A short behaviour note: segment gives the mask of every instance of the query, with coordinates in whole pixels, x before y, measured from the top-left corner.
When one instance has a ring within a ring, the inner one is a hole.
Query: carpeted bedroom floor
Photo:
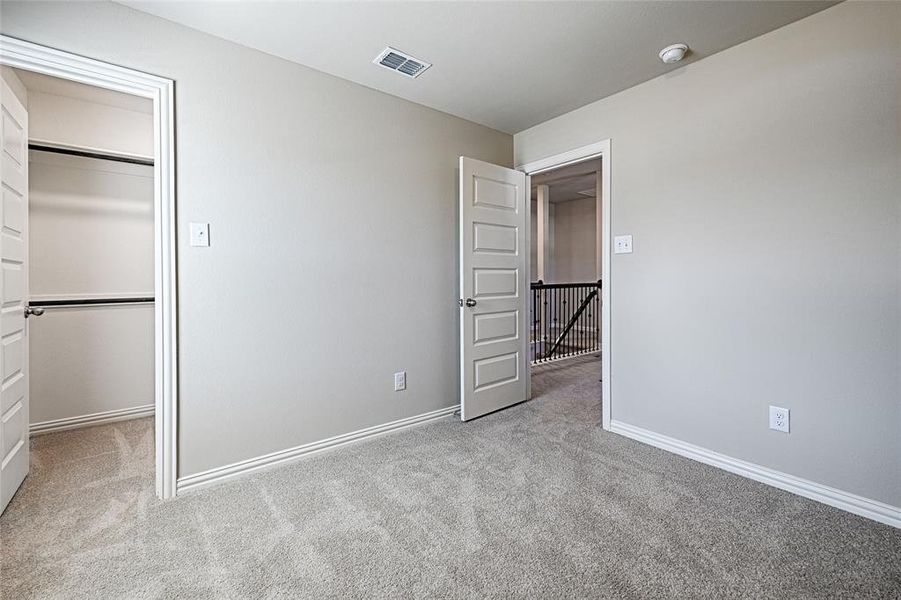
[[[533,377],[534,400],[467,424],[451,418],[309,457],[299,462],[188,494],[163,504],[153,496],[152,422],[147,419],[37,437],[33,441],[33,472],[0,520],[0,598],[361,598],[365,597],[536,598],[901,598],[901,530],[894,529],[600,430],[599,361],[589,358],[541,366]]]

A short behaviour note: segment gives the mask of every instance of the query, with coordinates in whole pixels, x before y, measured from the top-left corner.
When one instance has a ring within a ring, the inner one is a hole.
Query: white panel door
[[[27,474],[29,468],[28,409],[28,349],[25,310],[27,303],[27,186],[27,112],[6,83],[1,80],[0,104],[2,108],[2,131],[0,135],[0,182],[2,186],[2,201],[0,205],[0,512],[4,510]]]
[[[477,160],[460,157],[460,209],[461,419],[469,420],[525,400],[529,394],[527,303],[529,249],[527,245],[528,179],[524,173]]]

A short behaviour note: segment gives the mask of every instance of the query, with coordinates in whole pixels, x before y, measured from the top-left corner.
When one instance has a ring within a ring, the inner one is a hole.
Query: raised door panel
[[[474,316],[473,343],[477,345],[502,341],[516,340],[519,335],[519,311],[504,311],[502,312],[478,314]]]

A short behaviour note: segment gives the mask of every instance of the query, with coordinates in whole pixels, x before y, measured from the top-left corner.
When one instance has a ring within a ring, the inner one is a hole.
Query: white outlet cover
[[[614,254],[632,253],[632,235],[621,235],[614,237]]]
[[[394,378],[394,391],[402,391],[406,389],[406,375],[405,371],[395,373]]]
[[[769,428],[773,430],[789,433],[790,431],[790,409],[773,406],[769,406]]]

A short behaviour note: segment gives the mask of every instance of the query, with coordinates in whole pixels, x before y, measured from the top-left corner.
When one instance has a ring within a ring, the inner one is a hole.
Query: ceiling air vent
[[[402,74],[410,78],[414,78],[420,75],[432,65],[393,48],[387,47],[374,59],[373,63]]]

